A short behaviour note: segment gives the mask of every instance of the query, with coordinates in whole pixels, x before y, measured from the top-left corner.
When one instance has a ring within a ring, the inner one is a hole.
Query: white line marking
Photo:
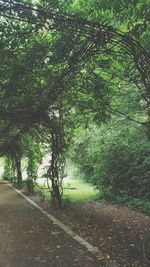
[[[20,195],[33,206],[35,207],[43,214],[66,233],[74,239],[79,243],[85,247],[89,252],[96,253],[98,252],[98,248],[92,245],[81,237],[74,232],[67,226],[62,223],[57,219],[33,201],[22,193],[17,189],[14,187],[9,183],[5,181],[6,184],[12,188]]]

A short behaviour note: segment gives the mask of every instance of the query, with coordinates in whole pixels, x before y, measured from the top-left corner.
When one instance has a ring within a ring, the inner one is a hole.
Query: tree
[[[83,123],[87,126],[93,120],[99,122],[104,121],[110,117],[110,113],[116,112],[123,113],[118,108],[120,101],[116,96],[118,97],[118,88],[122,88],[122,92],[128,84],[127,94],[135,89],[135,98],[143,100],[145,111],[141,120],[139,115],[137,119],[149,129],[149,97],[147,63],[148,65],[147,52],[132,36],[128,31],[130,19],[126,22],[123,18],[123,14],[128,11],[123,1],[122,6],[115,1],[111,3],[100,1],[101,12],[97,12],[98,1],[88,1],[86,12],[81,8],[85,7],[85,1],[67,1],[68,5],[67,11],[71,13],[78,13],[78,6],[82,11],[82,15],[85,19],[59,13],[61,12],[50,10],[51,7],[65,10],[66,6],[66,1],[55,1],[55,3],[50,1],[39,1],[36,9],[32,6],[22,4],[21,13],[15,3],[11,5],[5,1],[1,1],[2,16],[2,27],[1,31],[2,41],[1,81],[2,87],[0,98],[2,118],[0,122],[1,128],[0,134],[1,138],[0,150],[2,155],[10,152],[17,142],[22,140],[24,135],[36,128],[49,130],[51,161],[48,174],[52,184],[52,197],[57,199],[61,206],[61,181],[63,176],[62,172],[64,164],[64,160],[75,129]],[[132,7],[128,2],[128,7],[132,15],[131,18],[135,21],[136,27],[140,15],[133,12]],[[113,16],[112,26],[104,24],[104,17],[107,13],[105,23],[109,21]],[[103,23],[87,20],[88,19],[93,19],[92,15]],[[8,13],[10,7],[13,12],[12,18]],[[120,12],[119,20],[116,20],[115,15]],[[136,93],[135,86],[140,89],[140,94]],[[140,37],[146,31],[144,26],[143,31],[140,31]],[[141,24],[147,23],[143,19]],[[17,161],[18,171],[20,166]],[[94,5],[94,13],[91,12]],[[148,115],[145,120],[146,111]],[[126,116],[134,115],[132,111],[132,114]],[[17,159],[19,161],[19,153]],[[6,62],[10,63],[8,66]]]

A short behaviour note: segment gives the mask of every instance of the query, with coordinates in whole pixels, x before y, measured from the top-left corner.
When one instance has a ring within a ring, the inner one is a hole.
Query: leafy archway
[[[2,18],[2,22],[9,21],[10,19],[20,21],[24,27],[29,24],[31,28],[26,30],[26,34],[32,34],[37,33],[42,36],[45,32],[49,32],[51,34],[51,38],[56,38],[58,32],[64,40],[65,38],[70,39],[70,49],[65,51],[65,52],[61,59],[61,65],[60,70],[52,86],[53,90],[53,95],[51,90],[47,92],[46,97],[40,99],[34,106],[28,107],[29,106],[12,108],[10,117],[10,110],[5,109],[1,110],[1,116],[4,118],[14,118],[13,119],[8,126],[9,132],[12,133],[12,128],[17,127],[13,134],[8,134],[8,138],[5,137],[1,147],[1,153],[5,154],[13,145],[14,140],[21,138],[23,134],[29,130],[33,124],[42,124],[49,128],[51,136],[51,160],[48,175],[52,183],[52,193],[54,200],[56,199],[61,206],[61,184],[63,176],[64,154],[67,147],[64,136],[65,134],[64,126],[67,118],[64,108],[65,104],[62,100],[64,96],[69,90],[73,81],[77,75],[91,59],[102,53],[110,55],[114,54],[120,61],[124,52],[131,60],[138,72],[140,81],[145,86],[145,95],[147,103],[149,109],[150,98],[149,57],[147,53],[141,45],[132,37],[130,33],[123,33],[105,24],[78,18],[67,14],[61,14],[60,12],[53,10],[45,10],[39,7],[28,5],[14,1],[6,1],[0,0],[0,13]],[[18,110],[22,112],[18,118]],[[129,72],[129,76],[133,74]],[[3,34],[4,29],[2,29]]]

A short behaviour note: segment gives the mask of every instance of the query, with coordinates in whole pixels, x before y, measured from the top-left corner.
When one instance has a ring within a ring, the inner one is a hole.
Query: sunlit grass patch
[[[73,203],[82,202],[95,199],[98,193],[97,190],[95,190],[93,186],[87,183],[83,180],[79,179],[70,179],[66,184],[64,180],[64,195],[63,197],[64,201],[69,200],[67,201]]]
[[[63,202],[67,204],[72,203],[74,204],[77,203],[93,200],[95,199],[98,193],[98,191],[94,189],[94,187],[83,180],[81,179],[72,179],[64,178],[63,185]],[[41,189],[37,187],[36,186],[36,191],[43,193],[47,199],[50,199],[50,194],[48,191],[48,189],[43,186],[42,187]]]

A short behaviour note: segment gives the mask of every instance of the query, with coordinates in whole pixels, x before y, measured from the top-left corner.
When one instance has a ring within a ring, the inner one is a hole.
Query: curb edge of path
[[[17,189],[11,184],[9,182],[5,181],[5,184],[12,188],[13,189],[27,201],[33,206],[37,209],[43,214],[52,222],[60,228],[66,233],[79,243],[81,245],[85,247],[89,252],[94,253],[94,254],[99,252],[98,248],[92,245],[87,241],[80,236],[78,235],[74,232],[67,226],[57,219],[52,215],[46,211],[36,203]]]

